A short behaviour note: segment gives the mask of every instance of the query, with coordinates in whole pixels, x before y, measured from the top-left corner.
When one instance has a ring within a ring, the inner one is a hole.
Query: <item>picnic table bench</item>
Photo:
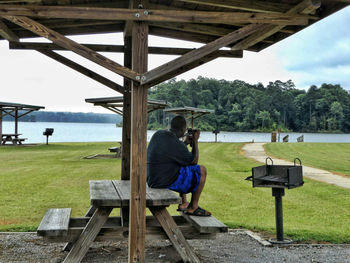
[[[20,134],[21,135],[23,134],[14,133],[12,134],[2,134],[1,143],[3,145],[4,145],[8,142],[10,142],[14,145],[20,144],[21,145],[23,141],[24,141],[28,138],[19,138]]]
[[[68,242],[66,249],[69,251],[64,262],[80,262],[83,258],[94,240],[99,241],[125,239],[128,235],[129,230],[127,225],[123,225],[121,217],[109,217],[113,208],[119,208],[128,207],[130,202],[130,181],[108,180],[99,180],[97,181],[90,181],[90,196],[91,206],[85,217],[79,218],[71,218],[71,208],[51,209],[48,210],[39,226],[37,233],[40,236],[51,242]],[[213,216],[209,217],[181,216],[171,216],[167,210],[168,205],[181,203],[181,198],[173,191],[166,189],[157,189],[146,187],[146,205],[154,216],[146,216],[146,239],[169,239],[185,263],[186,262],[200,262],[197,256],[189,245],[186,239],[211,238],[215,238],[216,233],[227,232],[227,227]]]

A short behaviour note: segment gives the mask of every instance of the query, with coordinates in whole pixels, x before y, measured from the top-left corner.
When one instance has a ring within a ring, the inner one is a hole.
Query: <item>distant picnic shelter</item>
[[[15,103],[5,102],[0,102],[0,146],[2,141],[3,133],[3,121],[4,117],[8,115],[13,117],[15,122],[14,132],[13,136],[17,137],[18,133],[18,119],[34,111],[37,111],[41,109],[44,109],[46,107],[32,105]]]
[[[129,262],[145,262],[146,208],[146,197],[147,93],[148,89],[160,83],[219,57],[242,58],[244,50],[258,52],[296,33],[314,23],[334,13],[350,4],[349,0],[197,0],[124,0],[118,1],[100,0],[0,0],[0,39],[8,39],[10,49],[28,49],[35,50],[89,77],[122,94],[124,99],[123,128],[129,132],[130,144],[123,142],[123,149],[129,148],[130,155],[125,156],[130,164],[130,169],[122,171],[121,179],[130,182],[129,210],[124,209],[123,216],[129,217]],[[97,209],[84,231],[94,230],[92,235],[81,235],[72,249],[65,262],[80,262],[98,231],[97,227],[107,220],[110,210]],[[173,237],[180,233],[176,225],[163,209],[161,213],[151,210],[176,247],[184,261],[199,262],[198,258],[193,254],[184,240]],[[71,51],[125,78],[122,86],[103,76],[59,54],[56,50],[66,50]],[[124,32],[124,45],[113,45],[77,43],[66,36],[74,35]],[[148,45],[148,35],[158,36],[201,43],[204,44],[199,48],[166,47],[162,46],[152,47]],[[176,59],[148,71],[148,54],[179,55]],[[122,65],[97,52],[120,52],[124,54],[124,63]],[[21,39],[39,37],[47,38],[52,43],[20,42]],[[178,246],[179,242],[186,247],[184,251]],[[97,220],[99,224],[92,226],[93,220]]]

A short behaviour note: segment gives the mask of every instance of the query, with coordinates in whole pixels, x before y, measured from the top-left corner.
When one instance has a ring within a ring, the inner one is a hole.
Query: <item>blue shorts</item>
[[[180,193],[184,193],[186,194],[190,192],[195,193],[199,185],[201,176],[200,165],[188,165],[190,166],[185,166],[180,168],[179,176],[178,177],[174,183],[169,187],[169,189]]]

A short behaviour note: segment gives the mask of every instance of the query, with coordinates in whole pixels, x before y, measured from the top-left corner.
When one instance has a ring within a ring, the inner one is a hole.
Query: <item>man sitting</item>
[[[169,131],[165,130],[157,131],[152,137],[147,150],[147,182],[150,188],[168,188],[174,191],[179,192],[183,202],[179,206],[177,211],[182,211],[189,215],[202,216],[210,216],[211,213],[199,207],[198,204],[200,196],[205,184],[207,172],[204,166],[197,164],[199,155],[198,148],[198,141],[200,134],[199,130],[194,131],[192,136],[187,135],[184,143],[178,139],[185,136],[186,130],[186,121],[184,117],[180,116],[175,116],[171,122],[171,127]],[[187,202],[186,194],[192,192],[191,203]],[[192,148],[192,152],[189,151],[186,145],[191,143]]]

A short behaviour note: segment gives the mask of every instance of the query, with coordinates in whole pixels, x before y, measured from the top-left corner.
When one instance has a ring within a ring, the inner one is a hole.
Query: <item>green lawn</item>
[[[72,207],[74,216],[83,216],[89,205],[88,181],[92,179],[120,179],[120,160],[113,159],[105,160],[86,160],[81,157],[92,154],[107,153],[107,149],[112,143],[64,143],[29,147],[0,147],[0,231],[7,231],[11,230],[22,231],[35,230],[46,210],[51,207]],[[203,192],[200,205],[209,210],[219,219],[232,228],[245,228],[261,231],[265,233],[275,234],[274,200],[271,194],[271,189],[252,188],[251,183],[244,180],[247,176],[251,175],[251,168],[259,164],[248,159],[239,154],[243,144],[233,143],[201,143],[200,148],[200,164],[206,165],[208,172],[207,184]],[[286,191],[286,195],[283,199],[284,205],[284,227],[285,235],[297,240],[312,240],[342,243],[350,243],[350,191],[305,179],[305,185],[300,188]],[[175,214],[176,205],[171,210]]]
[[[288,160],[292,160],[296,157],[300,158],[303,164],[327,170],[333,172],[345,175],[350,176],[350,143],[270,143],[265,145],[265,149],[269,155]]]

